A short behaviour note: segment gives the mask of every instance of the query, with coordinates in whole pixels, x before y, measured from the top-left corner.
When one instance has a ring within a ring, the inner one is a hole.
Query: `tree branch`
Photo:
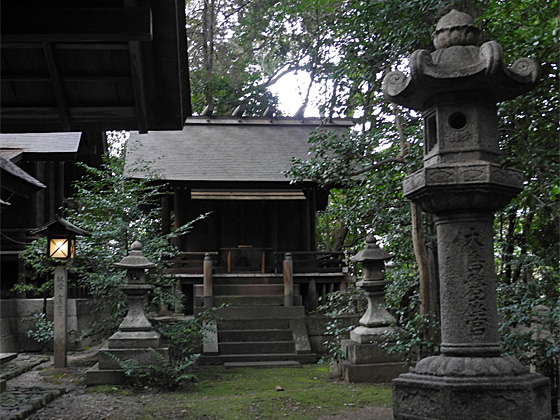
[[[405,163],[404,157],[402,156],[398,156],[396,157],[388,158],[377,162],[367,167],[360,170],[354,172],[349,175],[351,176],[356,176],[370,171],[378,168],[386,164],[391,163]]]

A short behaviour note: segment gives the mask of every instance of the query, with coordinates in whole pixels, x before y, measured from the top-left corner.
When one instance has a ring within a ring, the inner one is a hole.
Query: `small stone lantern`
[[[365,292],[368,303],[368,307],[365,313],[359,321],[359,326],[350,332],[350,340],[343,340],[342,345],[347,359],[341,363],[341,373],[346,382],[387,382],[405,372],[407,368],[402,355],[397,353],[388,353],[382,346],[387,332],[394,328],[391,324],[395,322],[394,318],[383,306],[384,290],[389,281],[385,280],[385,261],[392,259],[391,255],[379,247],[373,234],[366,238],[367,246],[349,260],[362,263],[362,280],[356,284]]]
[[[126,294],[129,308],[126,316],[120,325],[118,331],[109,338],[107,346],[101,349],[98,354],[98,364],[86,372],[86,385],[113,384],[122,384],[126,379],[118,361],[136,360],[141,364],[155,364],[159,362],[151,349],[155,350],[165,358],[168,358],[168,348],[160,348],[160,334],[153,330],[152,325],[145,315],[143,307],[147,294],[153,287],[145,282],[146,269],[156,267],[142,254],[142,244],[137,241],[132,244],[130,254],[113,266],[127,270],[126,283],[118,287]]]
[[[368,303],[368,307],[365,313],[359,321],[360,326],[351,332],[351,336],[353,340],[361,343],[365,343],[369,342],[367,331],[371,328],[388,326],[394,319],[383,306],[384,290],[389,281],[385,280],[385,261],[394,257],[379,247],[375,238],[372,234],[366,238],[367,246],[350,259],[351,262],[362,262],[362,280],[355,285],[364,290]]]
[[[115,263],[113,266],[127,270],[126,279],[126,283],[118,287],[123,291],[127,297],[129,309],[125,318],[119,326],[119,332],[129,332],[152,331],[152,326],[150,321],[146,318],[143,307],[147,294],[153,287],[145,282],[146,270],[155,267],[155,264],[149,261],[142,253],[142,244],[137,241],[132,244],[130,254],[124,257],[119,263]]]

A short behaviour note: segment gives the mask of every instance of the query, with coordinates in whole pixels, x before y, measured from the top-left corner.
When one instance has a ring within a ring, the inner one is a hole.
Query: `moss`
[[[328,367],[319,365],[308,365],[300,368],[262,369],[225,369],[221,367],[203,368],[198,373],[200,380],[187,390],[169,394],[165,401],[158,399],[160,403],[153,402],[147,407],[146,418],[150,418],[164,411],[182,414],[191,419],[218,419],[223,420],[252,418],[263,419],[282,419],[307,420],[353,410],[367,406],[391,407],[391,391],[389,386],[377,384],[349,384],[331,379]],[[276,390],[279,386],[283,391]]]

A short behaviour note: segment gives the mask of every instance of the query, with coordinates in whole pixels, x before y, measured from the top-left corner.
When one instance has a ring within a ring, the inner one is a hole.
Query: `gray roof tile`
[[[126,165],[126,173],[130,176],[140,178],[144,177],[145,173],[138,173],[135,169],[149,167],[151,171],[166,180],[177,181],[288,181],[283,172],[290,168],[293,157],[307,159],[309,146],[308,141],[310,133],[318,126],[314,124],[262,124],[251,124],[245,119],[242,124],[234,120],[230,123],[187,124],[182,131],[153,131],[147,134],[131,133],[127,148]],[[348,130],[349,124],[333,125],[325,128],[343,132]]]

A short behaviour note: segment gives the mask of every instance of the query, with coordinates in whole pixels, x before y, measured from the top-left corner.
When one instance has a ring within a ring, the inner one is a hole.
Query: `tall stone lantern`
[[[379,247],[374,235],[368,235],[366,247],[349,259],[353,262],[358,262],[362,264],[362,280],[356,284],[364,291],[368,304],[366,311],[359,321],[360,325],[351,331],[349,340],[343,340],[342,345],[346,360],[341,363],[341,373],[346,382],[387,382],[406,371],[406,365],[401,354],[397,353],[390,353],[382,347],[387,332],[394,327],[390,326],[396,321],[383,305],[385,287],[390,283],[385,278],[385,261],[394,257]]]
[[[398,71],[387,74],[383,82],[383,90],[389,100],[421,112],[424,119],[424,168],[404,179],[404,195],[419,204],[424,211],[435,215],[440,279],[441,325],[441,355],[423,359],[409,372],[394,380],[394,419],[504,419],[513,420],[547,419],[551,418],[548,379],[531,373],[514,358],[502,355],[499,342],[493,249],[493,212],[504,207],[523,187],[522,172],[503,168],[499,163],[499,135],[496,103],[517,97],[533,88],[539,76],[538,64],[528,58],[517,59],[510,68],[504,66],[501,45],[491,40],[478,47],[479,31],[470,15],[453,10],[438,22],[434,36],[435,51],[419,50],[410,56],[410,77]]]
[[[153,287],[145,282],[146,270],[156,266],[142,254],[142,244],[136,240],[131,246],[129,254],[113,266],[127,270],[125,284],[118,286],[126,295],[128,303],[128,311],[126,316],[119,326],[119,330],[109,338],[106,346],[98,351],[98,364],[86,372],[86,385],[113,384],[120,384],[124,382],[125,378],[118,360],[124,361],[129,359],[136,360],[141,364],[158,364],[159,360],[150,349],[154,349],[164,357],[168,357],[168,348],[161,348],[160,334],[153,330],[152,325],[146,316],[143,307],[148,293]]]

